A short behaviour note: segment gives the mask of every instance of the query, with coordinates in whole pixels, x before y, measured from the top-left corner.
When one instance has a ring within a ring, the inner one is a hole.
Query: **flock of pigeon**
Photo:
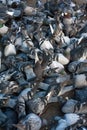
[[[48,0],[44,3],[40,0],[35,0],[35,7],[29,6],[25,0],[0,0],[0,130],[56,130],[87,130],[87,67],[87,0]],[[42,118],[42,113],[43,115],[45,109],[49,104],[53,104],[54,102],[60,104],[60,109],[61,114],[52,117],[51,121],[54,122],[52,126],[49,122],[46,118]]]

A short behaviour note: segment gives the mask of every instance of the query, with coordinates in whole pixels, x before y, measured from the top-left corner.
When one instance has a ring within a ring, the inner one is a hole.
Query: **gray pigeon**
[[[43,126],[41,125],[46,125],[47,123],[48,122],[44,119],[42,119],[37,115],[33,113],[28,114],[23,120],[21,120],[17,125],[13,125],[19,129],[17,130],[27,130],[25,129],[30,130],[41,130],[39,129]]]

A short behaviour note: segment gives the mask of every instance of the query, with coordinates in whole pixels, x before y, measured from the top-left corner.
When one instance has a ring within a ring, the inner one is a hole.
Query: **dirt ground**
[[[50,103],[46,108],[41,116],[42,117],[46,119],[47,119],[48,123],[48,126],[43,128],[40,129],[42,130],[50,130],[53,125],[55,125],[55,122],[53,122],[53,118],[57,115],[61,115],[61,112],[59,103]]]

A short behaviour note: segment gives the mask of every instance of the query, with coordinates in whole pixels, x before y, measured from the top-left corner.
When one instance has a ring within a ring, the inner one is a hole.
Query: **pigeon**
[[[64,130],[68,127],[75,124],[76,123],[80,120],[80,116],[76,114],[72,113],[68,113],[70,114],[66,114],[65,113],[64,118],[59,119],[58,124],[55,130]]]
[[[73,11],[69,10],[67,11],[62,15],[64,15],[62,21],[63,19],[64,29],[63,30],[65,35],[68,36],[72,36],[73,34],[74,33],[75,35],[75,31],[76,31],[74,27],[74,23],[75,19],[71,14],[73,13],[71,12]],[[72,27],[72,25],[73,25],[73,26]],[[74,29],[74,32],[73,31]]]
[[[0,29],[0,35],[2,36],[6,34],[7,34],[8,30],[8,27],[5,25],[3,25]]]
[[[12,125],[15,124],[18,122],[17,113],[12,109],[8,107],[9,108],[5,108],[5,110],[3,110],[5,115],[7,116],[7,120],[3,126],[2,128],[6,130],[16,130],[16,128]],[[14,118],[13,119],[13,117],[14,117]]]
[[[87,102],[82,102],[72,99],[68,99],[70,100],[66,100],[68,101],[63,105],[62,110],[62,112],[67,113],[73,113],[82,114],[86,114],[87,112]]]
[[[27,88],[23,90],[19,95],[17,99],[17,101],[16,110],[18,114],[18,118],[20,119],[26,115],[26,107],[25,109],[26,105],[26,101],[28,101],[29,97],[28,98],[28,94],[31,90],[31,88]]]
[[[87,100],[87,96],[86,95],[87,91],[87,87],[82,86],[84,87],[83,88],[77,89],[75,91],[75,99],[81,102],[86,102]]]
[[[41,115],[43,112],[43,111],[45,108],[46,103],[40,98],[35,98],[37,99],[32,99],[27,102],[27,106],[29,110],[30,110],[36,114],[37,114]]]
[[[61,63],[63,65],[67,65],[69,62],[69,60],[61,53],[58,54],[58,59],[59,63]]]
[[[78,73],[76,74],[86,73],[87,69],[87,61],[85,60],[83,61],[78,61],[70,62],[70,64],[68,66],[68,71],[72,73]]]
[[[27,115],[24,119],[20,121],[17,125],[15,123],[14,126],[16,127],[20,130],[27,130],[25,129],[34,130],[40,130],[40,129],[43,125],[47,125],[47,121],[44,119],[42,119],[37,115],[33,113],[31,113]]]
[[[80,88],[87,87],[87,77],[86,73],[82,73],[84,74],[78,74],[74,76],[74,84],[75,88]]]
[[[10,43],[10,44],[5,47],[4,51],[4,55],[7,56],[12,55],[16,55],[16,49],[14,45]]]

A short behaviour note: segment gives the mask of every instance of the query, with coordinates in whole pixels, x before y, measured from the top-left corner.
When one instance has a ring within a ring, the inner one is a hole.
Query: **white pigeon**
[[[0,34],[1,36],[5,35],[8,31],[8,27],[6,25],[2,25],[4,26],[0,28]]]
[[[41,50],[48,50],[53,49],[53,47],[49,40],[45,40],[40,46]]]
[[[62,63],[60,64],[65,65],[69,63],[69,60],[61,53],[58,54],[58,59],[59,63]]]
[[[50,63],[50,68],[53,69],[57,69],[54,71],[58,72],[61,72],[64,68],[64,66],[60,63],[56,61],[52,61],[51,65]]]
[[[16,55],[16,49],[14,45],[10,43],[10,44],[5,47],[4,51],[4,55],[7,56],[12,55]]]
[[[24,12],[27,16],[36,14],[37,11],[36,8],[30,7],[31,6],[27,6],[24,8]]]
[[[75,88],[79,88],[86,87],[87,85],[87,76],[84,74],[77,74],[77,76],[76,74],[74,78],[75,80]]]

